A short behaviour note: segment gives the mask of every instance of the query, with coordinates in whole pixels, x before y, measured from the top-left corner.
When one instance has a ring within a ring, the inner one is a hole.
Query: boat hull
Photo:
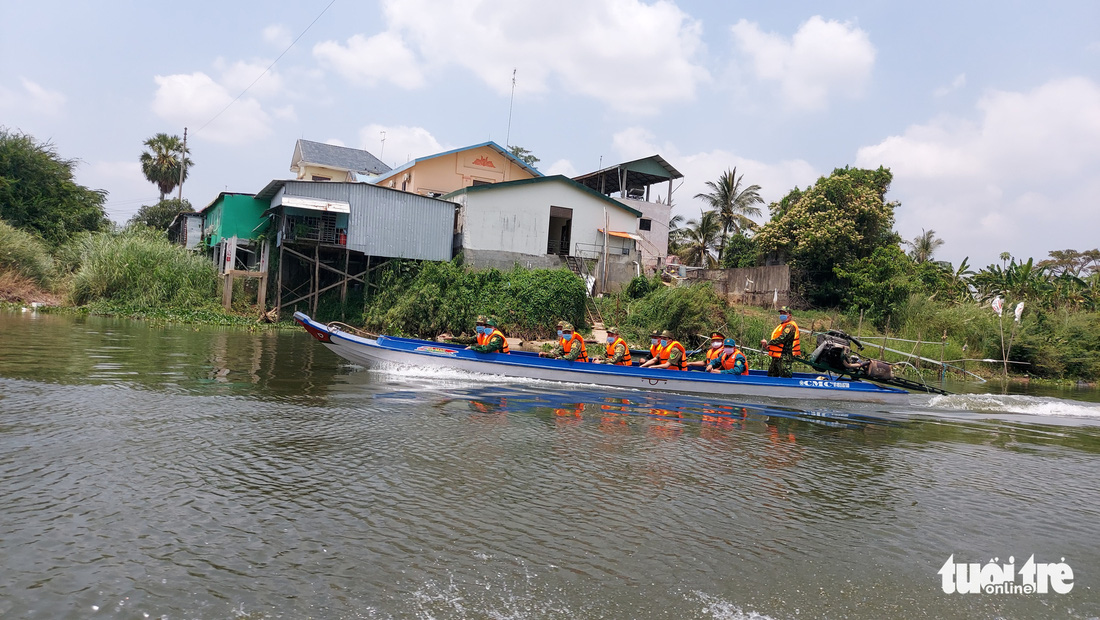
[[[754,371],[748,376],[617,366],[541,358],[535,354],[524,352],[480,354],[460,347],[427,341],[381,336],[376,339],[366,338],[333,329],[314,321],[302,313],[295,313],[294,317],[307,331],[335,353],[351,362],[365,366],[385,364],[454,369],[484,374],[578,384],[591,384],[617,388],[705,395],[810,400],[832,400],[896,404],[908,404],[908,392],[864,382],[835,380],[826,376],[798,373],[792,378],[767,377],[762,371]]]

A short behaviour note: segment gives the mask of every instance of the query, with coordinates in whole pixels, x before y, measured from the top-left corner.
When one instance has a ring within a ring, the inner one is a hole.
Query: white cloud
[[[779,34],[763,32],[757,24],[743,19],[732,27],[734,41],[739,51],[747,57],[753,74],[762,81],[777,83],[787,107],[804,110],[817,110],[827,107],[829,100],[836,96],[859,97],[869,79],[874,65],[876,53],[867,33],[853,25],[814,16],[802,24],[794,35],[788,39]]]
[[[1100,179],[1094,172],[1100,168],[1100,85],[1087,78],[1069,78],[1050,81],[1029,92],[990,91],[976,103],[975,119],[939,118],[908,128],[902,135],[888,137],[878,144],[858,149],[856,165],[863,167],[889,166],[894,174],[891,197],[903,203],[898,212],[898,231],[908,239],[922,228],[932,228],[947,242],[939,254],[956,261],[970,254],[973,264],[992,262],[1001,251],[1011,251],[1015,256],[1043,258],[1049,250],[1070,248],[1089,249],[1097,246],[1096,230],[1100,230],[1100,211],[1097,207]]]
[[[577,176],[578,172],[572,163],[566,159],[560,159],[547,166],[545,170],[539,168],[540,172],[547,176],[562,175],[570,178]]]
[[[443,72],[454,66],[466,68],[501,96],[510,93],[512,72],[517,69],[516,92],[519,96],[548,92],[556,89],[596,99],[620,111],[651,114],[667,102],[693,100],[698,83],[709,79],[709,73],[694,61],[701,50],[701,25],[670,2],[645,3],[640,0],[563,0],[553,3],[488,0],[472,5],[461,0],[384,0],[383,5],[389,30],[369,38],[357,34],[344,45],[328,41],[313,48],[318,59],[351,80],[372,85],[388,80],[407,88],[419,86],[425,81],[424,73]]]
[[[427,130],[421,127],[395,126],[385,126],[371,123],[360,130],[360,148],[367,150],[392,167],[398,167],[411,160],[449,150],[453,147],[443,145]],[[384,147],[382,141],[384,131],[385,135]]]
[[[271,118],[255,98],[243,97],[227,107],[235,96],[203,72],[154,77],[158,88],[153,101],[153,111],[162,119],[178,125],[192,127],[195,136],[226,144],[242,144],[268,135],[271,131]],[[210,123],[203,129],[202,123]]]
[[[278,48],[285,48],[289,46],[293,39],[289,30],[285,27],[279,24],[273,24],[264,28],[262,35],[264,40],[269,43]]]
[[[425,80],[414,55],[396,33],[385,32],[368,38],[358,34],[349,38],[346,45],[333,41],[321,42],[313,47],[314,57],[324,66],[335,71],[351,82],[373,86],[385,81],[406,89],[415,89],[424,85]]]
[[[613,147],[623,162],[656,154],[660,155],[685,177],[673,185],[674,212],[695,218],[701,210],[707,208],[703,202],[694,198],[695,194],[708,192],[706,181],[715,181],[725,171],[736,168],[738,176],[743,176],[743,185],[761,185],[760,194],[766,204],[761,206],[762,217],[756,219],[762,223],[770,217],[766,205],[783,197],[793,188],[809,186],[821,175],[805,160],[787,160],[774,163],[761,162],[721,149],[695,153],[683,153],[672,143],[657,144],[652,133],[644,128],[632,127],[613,135]],[[667,185],[654,187],[655,193],[667,195]]]
[[[284,88],[283,78],[273,70],[265,72],[270,65],[271,61],[263,61],[252,63],[237,61],[229,65],[220,57],[214,62],[214,68],[221,72],[219,83],[228,91],[235,96],[247,89],[249,95],[260,97],[268,97],[280,94]]]
[[[966,82],[966,74],[960,74],[954,78],[950,85],[942,86],[938,88],[933,92],[936,97],[943,97],[965,86]]]
[[[62,110],[67,100],[63,93],[47,89],[39,84],[24,77],[20,77],[21,89],[8,89],[0,84],[0,111],[10,112],[19,111],[29,111],[51,116],[59,114]]]

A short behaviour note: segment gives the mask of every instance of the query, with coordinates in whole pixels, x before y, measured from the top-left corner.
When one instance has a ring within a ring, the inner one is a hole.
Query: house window
[[[477,179],[473,179],[472,182],[472,186],[477,186],[482,185],[491,184],[491,182]]]
[[[331,177],[327,177],[318,175],[312,175],[311,180],[314,181],[331,181]]]
[[[639,230],[646,231],[651,231],[652,220],[644,218],[639,220]]]

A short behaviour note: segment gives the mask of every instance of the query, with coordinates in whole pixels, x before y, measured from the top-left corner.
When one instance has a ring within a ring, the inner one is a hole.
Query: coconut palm
[[[683,230],[680,248],[678,254],[685,265],[698,267],[715,268],[718,262],[712,253],[718,242],[722,230],[718,212],[712,211],[701,212],[701,217],[697,220],[689,220]]]
[[[182,180],[187,178],[187,169],[193,165],[192,160],[186,156],[190,151],[184,148],[182,140],[177,136],[170,136],[164,133],[159,133],[143,143],[149,150],[142,152],[140,158],[143,173],[146,179],[158,187],[161,201],[175,188],[181,183],[180,157],[182,152],[184,165]]]
[[[668,254],[677,254],[682,243],[685,231],[683,227],[685,220],[684,216],[679,214],[672,217],[669,222],[668,249]]]
[[[736,167],[721,174],[717,182],[709,181],[705,183],[711,192],[695,194],[694,198],[704,200],[718,215],[722,234],[718,257],[720,262],[730,231],[741,234],[745,231],[755,230],[758,225],[749,217],[762,215],[761,209],[754,205],[765,203],[759,194],[760,186],[755,184],[742,188],[743,174],[738,177]]]
[[[942,239],[935,239],[935,231],[931,229],[927,230],[922,229],[922,234],[917,236],[911,241],[905,241],[904,244],[910,248],[909,256],[917,263],[923,263],[931,260],[936,249],[937,249],[945,243]]]

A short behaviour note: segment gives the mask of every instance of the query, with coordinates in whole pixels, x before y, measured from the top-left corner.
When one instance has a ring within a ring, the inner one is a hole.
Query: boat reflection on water
[[[679,425],[697,425],[709,431],[743,429],[746,422],[789,421],[821,427],[848,429],[863,429],[869,426],[897,426],[901,422],[896,418],[829,408],[799,408],[790,406],[730,401],[725,398],[717,401],[695,396],[655,392],[651,393],[634,392],[610,394],[606,391],[583,389],[558,390],[554,389],[534,390],[502,385],[476,385],[467,387],[451,386],[433,401],[434,407],[454,411],[447,406],[464,402],[472,413],[483,415],[500,415],[530,413],[550,413],[557,422],[592,420],[608,425],[612,419],[625,425],[630,418],[662,420]],[[377,396],[383,398],[424,400],[426,393],[419,390],[398,390]]]

